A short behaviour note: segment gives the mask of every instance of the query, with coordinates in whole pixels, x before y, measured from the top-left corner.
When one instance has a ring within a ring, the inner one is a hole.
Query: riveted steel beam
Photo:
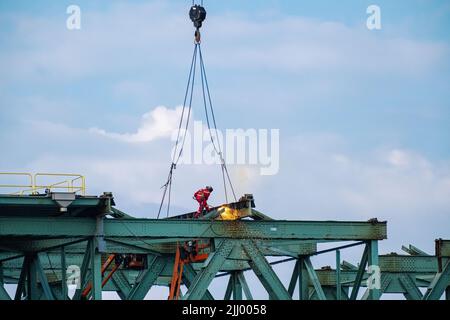
[[[371,223],[367,222],[297,221],[240,221],[166,220],[142,219],[104,219],[104,234],[106,238],[179,238],[225,238],[242,237],[250,233],[253,239],[268,239],[327,240],[361,240],[386,239],[386,222]],[[96,220],[91,218],[47,217],[0,217],[0,237],[9,236],[62,237],[82,237],[95,236],[96,230]]]

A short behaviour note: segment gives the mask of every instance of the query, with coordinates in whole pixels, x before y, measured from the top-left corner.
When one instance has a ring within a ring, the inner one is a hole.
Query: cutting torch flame
[[[226,206],[223,206],[219,208],[220,216],[221,220],[236,220],[240,218],[239,210],[230,208]]]

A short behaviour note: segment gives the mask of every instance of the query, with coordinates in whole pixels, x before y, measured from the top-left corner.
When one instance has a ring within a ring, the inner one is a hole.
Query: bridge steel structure
[[[436,254],[429,255],[412,246],[404,248],[408,255],[379,255],[378,242],[387,238],[387,223],[373,219],[369,221],[296,221],[274,220],[255,209],[253,198],[248,197],[226,207],[239,211],[240,215],[237,220],[222,220],[219,215],[223,207],[214,208],[209,214],[201,219],[192,219],[192,213],[164,219],[142,219],[132,217],[117,209],[112,194],[106,193],[100,196],[87,196],[61,192],[48,192],[44,194],[24,195],[0,195],[0,300],[80,300],[87,285],[91,287],[87,300],[102,300],[102,292],[115,291],[122,300],[145,300],[152,286],[170,286],[177,246],[191,240],[195,240],[208,243],[206,261],[185,265],[182,275],[183,291],[180,299],[187,300],[237,299],[253,299],[254,292],[245,275],[252,271],[266,291],[268,299],[290,300],[294,299],[307,300],[312,299],[327,300],[369,299],[378,300],[385,293],[396,293],[404,295],[406,299],[450,299],[450,240],[436,240]],[[120,267],[106,283],[101,265],[111,253],[144,256],[144,266],[139,270]],[[337,268],[313,268],[312,257],[335,251]],[[283,283],[273,265],[289,261],[296,262],[289,283]],[[341,260],[341,251],[360,245],[363,252],[357,265]],[[212,280],[227,276],[228,282],[224,295],[219,297],[209,290]],[[68,286],[71,282],[77,286],[74,295],[69,297]],[[14,295],[7,292],[6,285],[16,284]],[[317,250],[323,244],[327,244],[327,249]]]

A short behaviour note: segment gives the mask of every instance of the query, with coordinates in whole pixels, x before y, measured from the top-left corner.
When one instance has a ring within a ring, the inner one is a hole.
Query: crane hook
[[[196,44],[201,42],[201,38],[200,29],[201,28],[203,23],[206,18],[206,11],[204,7],[196,4],[191,7],[189,12],[189,16],[194,25],[196,29],[195,34],[195,40]]]

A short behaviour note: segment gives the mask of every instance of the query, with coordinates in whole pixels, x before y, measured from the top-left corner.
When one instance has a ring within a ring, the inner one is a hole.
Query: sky
[[[430,253],[434,253],[434,238],[450,238],[450,22],[450,2],[443,0],[345,1],[220,1],[204,0],[208,15],[202,30],[202,48],[219,129],[280,129],[280,171],[274,176],[261,176],[257,167],[249,165],[229,165],[230,173],[238,195],[254,193],[257,209],[276,219],[299,220],[348,220],[365,221],[373,217],[388,221],[388,239],[380,242],[380,253],[388,253],[410,243]],[[185,89],[193,47],[193,27],[187,16],[191,1],[107,0],[50,1],[1,0],[0,8],[0,171],[27,172],[76,172],[86,176],[89,195],[112,191],[119,209],[138,217],[155,218],[169,166],[172,147],[170,132],[176,128]],[[197,209],[191,194],[206,184],[217,186],[210,203],[224,203],[220,167],[212,165],[187,165],[176,168],[173,186],[172,213],[181,213]],[[81,30],[66,29],[67,6],[77,4],[81,10]],[[382,29],[368,30],[366,8],[373,4],[380,6]],[[193,120],[204,120],[197,83],[193,107]]]

